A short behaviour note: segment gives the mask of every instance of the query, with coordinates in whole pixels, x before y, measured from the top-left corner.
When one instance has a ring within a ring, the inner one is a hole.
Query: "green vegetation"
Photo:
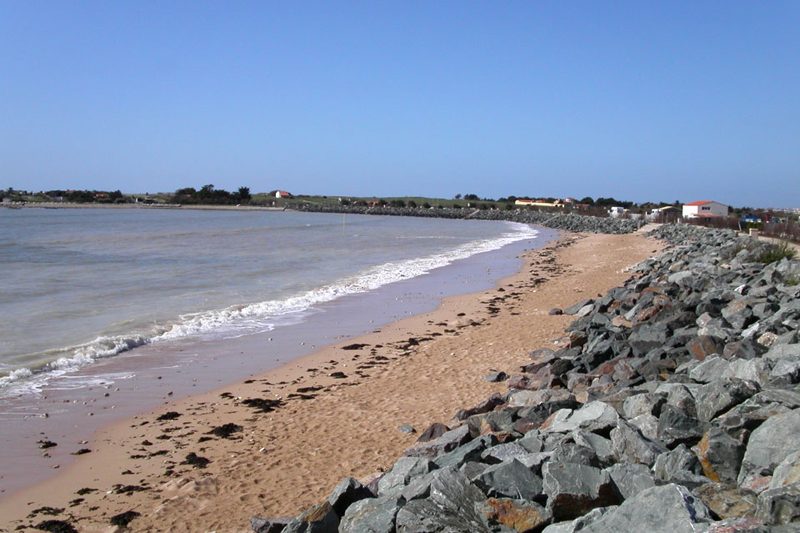
[[[235,192],[231,193],[224,189],[216,189],[213,184],[206,184],[198,190],[192,187],[177,189],[170,199],[170,203],[179,204],[225,205],[236,205],[249,203],[252,198],[248,187],[241,187]]]
[[[785,258],[791,260],[795,258],[796,254],[796,250],[787,242],[778,242],[780,243],[766,245],[766,248],[758,258],[759,262],[766,264],[775,262]]]

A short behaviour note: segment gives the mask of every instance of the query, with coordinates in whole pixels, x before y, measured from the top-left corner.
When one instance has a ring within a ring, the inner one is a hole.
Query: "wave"
[[[22,384],[35,376],[46,374],[53,377],[69,373],[103,358],[114,356],[144,345],[177,340],[190,337],[212,336],[216,338],[228,338],[269,331],[281,325],[299,322],[318,305],[349,295],[371,291],[388,284],[418,277],[462,259],[478,254],[499,249],[514,242],[535,238],[539,233],[529,225],[507,222],[511,230],[496,238],[474,241],[444,252],[423,257],[386,263],[369,268],[357,274],[285,299],[235,305],[220,309],[182,315],[172,323],[154,325],[149,331],[141,331],[122,336],[103,336],[81,345],[66,347],[43,355],[56,359],[37,368],[23,368],[14,370],[0,378],[0,389]]]

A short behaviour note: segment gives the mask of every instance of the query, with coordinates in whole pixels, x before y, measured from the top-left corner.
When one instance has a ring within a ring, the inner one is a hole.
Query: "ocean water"
[[[322,305],[349,295],[372,291],[391,283],[412,279],[476,254],[496,250],[514,242],[536,238],[537,230],[526,225],[503,222],[256,211],[141,210],[131,209],[0,209],[0,396],[42,386],[52,377],[64,376],[102,360],[146,345],[237,338],[303,322]]]

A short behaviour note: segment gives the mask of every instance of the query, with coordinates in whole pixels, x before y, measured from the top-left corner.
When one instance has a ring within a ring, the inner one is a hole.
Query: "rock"
[[[593,401],[576,410],[569,412],[565,410],[558,411],[562,415],[549,419],[541,428],[542,431],[556,432],[568,432],[580,429],[592,432],[602,433],[606,433],[616,426],[619,417],[616,411],[609,405],[600,401]]]
[[[655,486],[655,481],[651,469],[644,465],[640,464],[618,463],[604,470],[608,473],[621,500],[625,500],[649,488]]]
[[[767,490],[761,493],[758,497],[756,513],[756,517],[762,520],[767,524],[772,525],[780,525],[794,523],[795,525],[800,524],[800,484],[797,483],[785,486]]]
[[[516,459],[512,458],[499,464],[491,466],[484,471],[479,477],[474,480],[475,484],[489,497],[503,497],[532,500],[542,493],[542,479],[537,476],[527,467]]]
[[[502,462],[508,459],[517,458],[530,454],[532,450],[530,450],[521,445],[518,441],[501,444],[491,447],[483,451],[480,456],[481,460],[491,464]]]
[[[711,481],[733,483],[737,480],[745,448],[742,442],[718,427],[712,427],[706,432],[698,443],[693,449],[700,462],[704,475]]]
[[[593,509],[584,515],[574,520],[550,525],[545,528],[541,533],[576,533],[583,530],[586,526],[598,520],[607,513],[616,508],[616,506],[610,506],[608,507],[602,507]]]
[[[522,533],[532,533],[538,531],[550,521],[551,517],[548,511],[538,503],[516,499],[498,498],[490,498],[480,505],[479,510],[490,524],[498,524]]]
[[[403,424],[399,426],[398,430],[403,433],[410,434],[416,433],[416,431],[414,427],[409,424]]]
[[[502,371],[498,371],[500,372],[495,372],[485,375],[482,380],[489,382],[500,382],[504,381],[508,379],[508,374]]]
[[[678,483],[689,488],[693,488],[707,483],[708,479],[703,476],[699,475],[701,469],[697,457],[682,444],[681,444],[673,450],[663,453],[657,457],[653,467],[653,471],[657,480],[663,482],[669,482]]]
[[[636,394],[625,399],[622,406],[622,414],[628,419],[634,418],[641,415],[658,415],[664,402],[663,398],[650,393],[645,393],[641,394]]]
[[[658,440],[658,430],[659,420],[651,414],[645,414],[636,417],[629,420],[630,424],[637,428],[643,436],[651,440]]]
[[[447,431],[437,438],[432,440],[419,442],[406,450],[405,455],[415,457],[433,458],[440,454],[448,452],[465,443],[471,439],[469,429],[465,424],[454,429]]]
[[[695,396],[698,418],[702,421],[709,421],[734,406],[742,402],[757,393],[760,389],[756,383],[733,378],[721,378],[706,385],[702,386]]]
[[[327,500],[339,517],[343,516],[346,509],[355,502],[366,498],[370,498],[374,497],[371,491],[361,484],[358,480],[348,477],[340,481],[329,496]]]
[[[715,337],[710,335],[700,335],[687,343],[686,347],[691,355],[696,359],[701,361],[713,355],[721,355],[723,347],[719,340]]]
[[[722,378],[736,378],[744,381],[748,381],[756,383],[760,389],[767,385],[769,376],[770,369],[765,361],[761,359],[755,359],[753,360],[735,360],[731,361],[727,369],[724,369],[720,374]]]
[[[360,533],[364,532],[375,533],[393,533],[395,529],[395,518],[401,505],[396,497],[384,497],[363,499],[348,507],[337,530],[341,533]]]
[[[666,404],[662,409],[661,414],[658,420],[657,434],[659,440],[669,446],[682,442],[692,444],[698,440],[703,435],[704,425],[700,421],[693,417],[688,415],[685,411],[670,404]]]
[[[489,533],[489,529],[482,514],[476,509],[486,498],[477,487],[471,484],[463,474],[451,468],[435,472],[428,498],[410,501],[397,512],[396,525],[398,532],[447,531],[472,531],[480,533]]]
[[[576,518],[597,507],[603,507],[619,503],[618,496],[612,484],[609,474],[594,467],[569,463],[560,463],[548,462],[543,467],[543,489],[548,498],[546,508],[552,512],[554,520],[564,520]]]
[[[413,477],[419,476],[427,473],[435,468],[435,464],[425,458],[417,457],[402,457],[396,461],[391,470],[382,476],[378,482],[378,494],[381,496],[397,496],[404,488]]]
[[[477,414],[487,413],[494,410],[497,407],[505,403],[505,399],[499,394],[495,393],[479,404],[469,409],[463,409],[456,413],[455,419],[464,420]]]
[[[767,476],[772,475],[774,468],[777,466],[798,449],[797,437],[800,433],[800,410],[795,410],[771,417],[753,431],[749,438],[737,482],[741,485],[747,477],[754,475],[761,476]]]
[[[291,520],[283,529],[282,533],[325,533],[336,532],[338,528],[340,519],[328,501],[312,506],[297,517]]]
[[[559,308],[553,308],[549,310],[548,314],[552,316],[556,315],[560,315],[564,314],[563,310]]]
[[[496,443],[496,438],[492,435],[487,435],[476,439],[434,459],[434,463],[437,468],[444,468],[450,466],[455,467],[459,467],[467,461],[475,461],[479,460],[483,451],[488,447]]]
[[[701,383],[709,383],[720,377],[729,367],[732,364],[719,356],[714,355],[707,357],[689,371],[689,377],[695,381]]]
[[[585,299],[578,302],[573,305],[563,309],[563,313],[569,315],[574,315],[578,313],[582,309],[594,303],[594,300],[590,299]]]
[[[797,451],[787,456],[775,469],[770,484],[770,489],[779,488],[800,482],[800,451]]]
[[[251,529],[256,533],[281,533],[291,519],[284,518],[270,518],[254,517],[250,519]]]
[[[757,499],[756,495],[751,492],[743,490],[734,485],[715,483],[707,483],[692,490],[703,502],[709,509],[722,519],[734,518],[753,515],[756,509]]]
[[[669,331],[666,325],[659,323],[644,323],[633,327],[628,340],[635,356],[642,356],[651,350],[665,345],[669,337]]]
[[[610,511],[598,520],[581,529],[581,533],[616,533],[630,531],[646,531],[650,533],[695,533],[701,529],[703,525],[713,521],[707,507],[684,487],[674,484],[669,484],[648,489],[625,501],[618,507]]]
[[[611,440],[615,456],[620,461],[644,464],[651,467],[655,462],[656,457],[667,450],[661,444],[646,438],[635,428],[623,420],[619,420],[616,428],[611,431]]]
[[[433,423],[418,437],[417,442],[428,442],[432,440],[436,439],[441,436],[449,430],[447,426],[441,423]]]

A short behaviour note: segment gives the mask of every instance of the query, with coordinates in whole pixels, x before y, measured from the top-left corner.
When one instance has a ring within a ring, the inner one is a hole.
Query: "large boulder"
[[[800,433],[800,408],[771,417],[752,432],[748,441],[738,478],[739,485],[751,476],[771,476],[775,468],[791,454],[800,448],[800,444],[797,437]]]
[[[571,463],[560,463],[548,462],[543,467],[543,485],[544,491],[547,496],[547,509],[551,511],[555,520],[565,520],[577,518],[594,508],[618,504],[620,500],[608,473],[590,466]]]
[[[596,521],[583,528],[581,533],[614,533],[639,531],[651,533],[695,533],[713,520],[709,511],[701,500],[692,495],[690,491],[681,485],[668,484],[650,488],[627,500],[618,507],[612,510]]]
[[[375,533],[393,533],[395,529],[395,518],[400,507],[401,502],[398,498],[390,496],[374,498],[361,500],[348,507],[339,525],[338,533],[360,533],[364,532]]]

